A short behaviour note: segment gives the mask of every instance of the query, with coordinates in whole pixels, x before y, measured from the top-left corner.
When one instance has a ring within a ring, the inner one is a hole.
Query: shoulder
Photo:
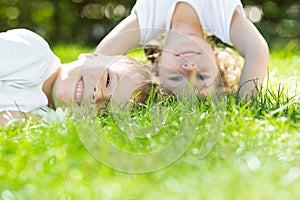
[[[17,83],[21,84],[20,80],[14,77],[23,77],[22,80],[29,84],[34,84],[38,82],[43,80],[44,77],[47,77],[53,73],[57,68],[59,59],[57,58],[51,50],[48,44],[42,37],[35,33],[31,31],[24,29],[14,29],[0,34],[0,58],[1,62],[0,65],[1,77],[10,77],[11,82],[13,81]]]
[[[15,29],[5,32],[1,38],[2,40],[6,40],[6,43],[11,45],[16,44],[21,47],[26,48],[28,48],[29,51],[33,51],[34,50],[38,51],[42,49],[46,49],[49,48],[49,45],[46,40],[36,33],[27,29]]]
[[[139,19],[147,21],[156,21],[162,19],[164,19],[169,11],[170,7],[172,3],[172,0],[138,0],[132,10],[132,14],[133,13],[137,15]]]
[[[14,29],[6,32],[1,33],[0,36],[0,56],[7,61],[11,61],[17,58],[20,60],[25,59],[29,59],[29,58],[33,59],[43,58],[47,58],[47,57],[51,51],[49,45],[42,37],[35,33],[29,30],[25,29]]]
[[[160,8],[168,5],[172,3],[175,0],[149,0],[151,1],[147,0],[137,0],[135,5],[133,9],[133,10],[138,9]]]
[[[39,107],[47,105],[47,98],[41,89],[44,81],[55,72],[57,67],[59,66],[59,60],[50,49],[48,43],[39,35],[31,31],[24,29],[15,29],[0,34],[0,70],[1,74],[0,79],[0,111],[7,110],[20,110],[25,112],[29,112]]]
[[[170,21],[171,11],[171,6],[174,0],[137,0],[137,1],[131,13],[136,15],[138,20],[140,31],[140,37],[141,35],[140,42],[142,43],[146,43],[152,39],[155,38],[161,34],[166,31],[166,27],[168,27],[167,22]]]
[[[203,29],[210,32],[215,35],[224,42],[228,44],[232,44],[232,42],[230,38],[230,28],[235,11],[239,12],[240,14],[244,16],[244,13],[242,4],[240,0],[211,0],[209,1],[205,1],[205,3],[203,6],[202,13]]]

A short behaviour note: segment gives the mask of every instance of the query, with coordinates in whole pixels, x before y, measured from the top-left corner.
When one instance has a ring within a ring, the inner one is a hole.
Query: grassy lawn
[[[179,102],[167,106],[161,105],[158,118],[163,116],[164,122],[154,120],[154,123],[160,124],[158,133],[152,137],[139,138],[122,135],[120,123],[129,130],[128,124],[135,123],[144,131],[148,130],[147,124],[151,124],[151,109],[147,108],[134,112],[134,122],[131,117],[104,114],[95,119],[83,116],[68,116],[61,110],[54,112],[46,119],[37,122],[31,121],[25,121],[21,124],[0,129],[0,199],[146,199],[210,199],[238,199],[245,200],[272,199],[285,200],[298,199],[300,195],[300,83],[298,79],[300,75],[300,57],[299,48],[293,42],[281,50],[272,50],[267,84],[269,89],[263,92],[257,100],[246,103],[238,103],[234,97],[228,97],[222,105],[215,107],[207,101],[203,101],[194,113],[185,112],[185,107]],[[164,144],[172,142],[176,137],[176,133],[181,125],[191,125],[179,131],[186,134],[195,133],[192,143],[182,156],[174,157],[174,163],[171,157],[175,155],[173,151],[161,153],[156,161],[164,163],[162,169],[147,173],[129,173],[115,170],[98,160],[117,157],[116,163],[127,165],[134,164],[139,172],[148,167],[151,171],[151,164],[127,161],[116,151],[108,153],[101,147],[105,145],[97,132],[102,133],[113,143],[129,151],[148,152],[161,148]],[[55,46],[54,50],[63,62],[68,62],[77,58],[80,53],[93,51],[90,47],[71,46]],[[212,136],[206,133],[214,131],[211,141],[218,139],[212,150],[205,150],[205,142]],[[137,51],[130,54],[142,58]],[[97,130],[92,128],[96,126]]]

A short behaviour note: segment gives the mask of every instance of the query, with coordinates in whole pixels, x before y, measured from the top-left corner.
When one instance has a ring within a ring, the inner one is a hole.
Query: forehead
[[[127,92],[129,96],[136,88],[141,86],[141,84],[149,79],[148,74],[144,70],[143,68],[144,66],[130,59],[125,57],[126,58],[121,58],[112,63],[109,67],[110,71],[116,74],[117,78],[118,78],[118,82],[116,87],[124,91],[128,91]]]
[[[136,61],[126,57],[122,57],[120,58],[109,65],[109,69],[112,71],[117,72],[120,76],[120,77],[124,76],[124,77],[132,79],[138,81],[149,79],[150,75],[150,73],[148,73],[147,68],[143,65]]]

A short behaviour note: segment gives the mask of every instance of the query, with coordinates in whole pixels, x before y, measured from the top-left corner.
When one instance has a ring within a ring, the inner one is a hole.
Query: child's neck
[[[181,33],[189,35],[189,34],[196,35],[200,36],[200,37],[204,38],[204,34],[198,16],[193,8],[188,3],[180,2],[176,4],[176,7],[172,18],[171,25],[171,30],[177,31]]]
[[[48,104],[50,107],[54,107],[54,102],[52,96],[52,89],[57,77],[61,70],[60,66],[55,73],[45,81],[42,87],[43,92],[46,94],[48,100]]]

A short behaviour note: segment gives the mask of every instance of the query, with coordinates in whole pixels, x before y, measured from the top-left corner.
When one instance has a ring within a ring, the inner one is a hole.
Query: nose
[[[182,66],[183,69],[186,70],[190,71],[191,70],[195,70],[196,69],[196,65],[193,63],[189,62],[185,62]]]
[[[109,102],[110,97],[111,96],[106,93],[100,88],[96,87],[94,87],[93,91],[92,100],[92,104],[94,104],[97,111],[105,106],[105,103]]]
[[[208,91],[208,86],[206,82],[198,78],[199,74],[198,69],[194,67],[190,67],[187,71],[189,84],[188,84],[194,92],[198,95],[207,95]]]
[[[185,70],[188,75],[190,79],[194,79],[194,77],[196,77],[198,73],[198,71],[197,66],[193,63],[189,62],[185,62],[182,66],[183,70]]]

